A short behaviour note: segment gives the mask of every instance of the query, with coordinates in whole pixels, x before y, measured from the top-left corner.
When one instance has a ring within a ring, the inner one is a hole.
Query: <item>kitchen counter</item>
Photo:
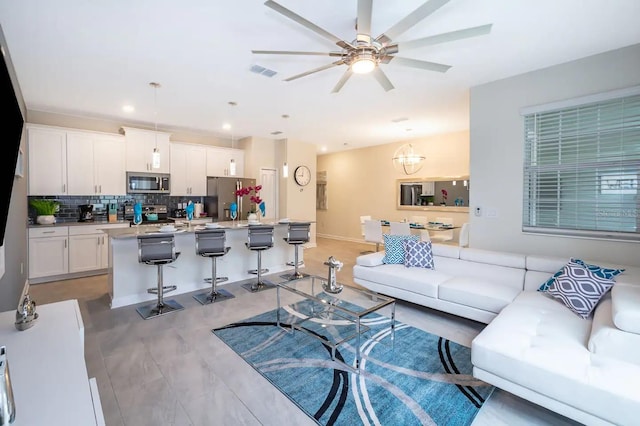
[[[129,225],[130,222],[126,220],[119,220],[115,222],[101,221],[96,221],[76,222],[78,221],[60,222],[50,225],[32,224],[28,224],[26,228],[52,228],[66,226],[73,227],[77,226],[98,225],[122,225],[124,224]]]
[[[108,281],[112,309],[137,303],[156,301],[158,296],[147,292],[147,288],[155,288],[157,284],[157,268],[138,262],[138,254],[137,235],[149,233],[158,233],[161,225],[142,225],[135,227],[103,230],[110,238]],[[176,285],[178,289],[164,295],[168,299],[178,294],[211,288],[211,284],[203,281],[211,276],[211,259],[199,256],[195,252],[195,231],[205,226],[192,226],[176,227],[181,232],[174,232],[176,249],[180,254],[177,260],[163,268],[164,285]],[[257,253],[246,248],[245,244],[248,240],[248,221],[236,221],[234,222],[218,222],[226,231],[226,245],[231,248],[229,252],[217,260],[217,275],[229,277],[228,281],[217,284],[219,286],[250,279],[256,279],[256,275],[247,272],[251,269],[257,269]],[[294,246],[284,242],[288,229],[288,222],[282,223],[262,220],[261,224],[274,224],[274,247],[262,252],[262,267],[270,269],[268,274],[282,272],[293,268],[286,264],[294,260]],[[299,261],[303,260],[303,249],[299,253]]]

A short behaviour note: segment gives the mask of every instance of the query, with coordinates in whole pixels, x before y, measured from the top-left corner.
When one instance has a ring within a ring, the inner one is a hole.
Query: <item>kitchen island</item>
[[[110,238],[108,273],[108,282],[111,301],[111,308],[115,308],[150,301],[157,300],[157,295],[146,292],[148,288],[157,288],[157,268],[138,262],[137,235],[160,232],[157,224],[136,227],[103,230]],[[210,289],[211,285],[203,280],[211,277],[211,259],[199,256],[195,252],[195,231],[205,228],[188,224],[174,231],[176,249],[180,254],[176,261],[163,267],[164,285],[176,285],[178,289],[166,294],[167,299],[175,295],[205,289]],[[257,267],[257,253],[246,248],[245,244],[248,240],[248,223],[243,221],[217,223],[226,230],[226,245],[231,248],[229,252],[217,260],[217,275],[229,277],[228,281],[218,284],[219,287],[231,283],[256,278],[256,274],[251,274],[247,271]],[[269,269],[269,274],[284,271],[293,268],[285,264],[294,260],[294,247],[283,240],[287,235],[288,223],[262,221],[262,225],[274,225],[274,247],[262,252],[262,267]],[[303,260],[303,251],[299,251],[299,261]]]

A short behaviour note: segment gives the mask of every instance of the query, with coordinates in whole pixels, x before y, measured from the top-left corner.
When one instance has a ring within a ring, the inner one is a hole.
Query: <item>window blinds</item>
[[[525,148],[524,153],[523,230],[527,232],[537,232],[628,240],[640,240],[638,184],[640,173],[640,94],[615,98],[547,111],[539,111],[524,115]]]

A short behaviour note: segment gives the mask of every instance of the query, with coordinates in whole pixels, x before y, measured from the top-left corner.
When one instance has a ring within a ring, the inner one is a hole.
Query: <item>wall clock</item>
[[[296,183],[301,186],[305,186],[310,183],[311,178],[311,174],[310,170],[307,166],[301,165],[303,166],[298,166],[295,170],[294,174],[294,178]]]

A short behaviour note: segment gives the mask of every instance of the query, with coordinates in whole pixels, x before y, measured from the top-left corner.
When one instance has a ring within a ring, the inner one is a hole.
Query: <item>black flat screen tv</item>
[[[0,168],[0,245],[4,245],[4,241],[17,162],[23,130],[24,120],[17,97],[20,92],[15,90],[10,71],[11,62],[6,57],[8,51],[3,38],[1,47],[0,82],[0,120],[1,125],[0,140],[0,149],[5,160]]]

